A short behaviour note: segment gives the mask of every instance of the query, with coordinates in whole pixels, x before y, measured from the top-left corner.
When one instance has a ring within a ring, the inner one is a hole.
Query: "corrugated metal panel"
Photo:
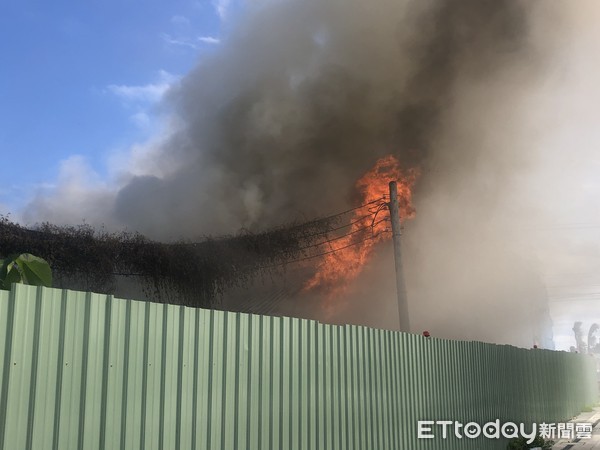
[[[598,398],[591,359],[581,355],[470,342],[449,341],[356,326],[331,326],[305,320],[247,315],[117,299],[97,294],[31,287],[18,285],[10,292],[0,291],[0,450],[135,449],[145,450],[198,449],[366,449],[505,448],[504,442],[448,439],[417,440],[417,420],[502,421],[559,421],[570,417]]]

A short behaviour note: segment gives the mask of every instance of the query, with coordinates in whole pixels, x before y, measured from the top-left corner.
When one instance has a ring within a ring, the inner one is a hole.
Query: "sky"
[[[5,0],[0,5],[0,146],[3,163],[0,167],[0,213],[27,222],[20,214],[33,199],[68,185],[101,188],[117,183],[121,168],[135,172],[136,167],[143,168],[145,155],[169,124],[167,105],[161,101],[169,89],[207,57],[218,51],[244,9],[240,0],[193,1],[115,0],[68,2],[60,0],[54,2]],[[600,8],[592,6],[570,11],[570,26],[578,36],[568,35],[560,45],[568,72],[558,72],[540,91],[542,96],[534,114],[545,127],[536,144],[545,148],[544,163],[520,182],[527,191],[535,193],[538,185],[548,189],[539,193],[540,210],[558,210],[555,219],[545,227],[523,225],[523,245],[535,245],[536,239],[543,240],[538,255],[546,267],[544,277],[551,300],[557,347],[565,350],[574,343],[570,331],[574,320],[584,320],[584,330],[594,321],[600,321],[600,237],[600,161],[596,147],[600,140],[600,128],[596,125],[600,92],[596,85],[600,69],[589,56],[597,54],[599,38],[595,25],[600,17]]]
[[[101,177],[106,175],[110,158],[151,135],[156,124],[155,119],[159,114],[155,106],[167,87],[190,69],[204,55],[214,51],[227,24],[231,2],[190,1],[88,0],[80,2],[11,1],[0,3],[0,50],[2,57],[0,78],[0,153],[11,161],[0,169],[4,182],[0,190],[0,211],[14,211],[26,203],[38,190],[52,187],[63,164],[76,155],[92,167]]]

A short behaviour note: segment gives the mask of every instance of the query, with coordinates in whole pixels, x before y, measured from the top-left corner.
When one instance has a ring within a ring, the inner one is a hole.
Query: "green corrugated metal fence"
[[[592,360],[583,355],[427,338],[421,336],[354,326],[330,326],[307,320],[249,315],[117,299],[105,295],[14,285],[12,292],[0,292],[0,450],[135,449],[310,449],[377,450],[398,449],[505,448],[505,443],[492,440],[417,439],[417,420],[451,420],[485,422],[496,419],[515,422],[558,421],[569,418],[597,399]]]

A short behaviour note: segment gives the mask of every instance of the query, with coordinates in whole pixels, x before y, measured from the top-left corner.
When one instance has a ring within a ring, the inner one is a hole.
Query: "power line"
[[[255,269],[259,270],[271,268],[304,261],[316,258],[330,254],[335,253],[350,247],[357,245],[366,241],[374,239],[380,235],[386,233],[390,233],[387,229],[386,231],[382,231],[374,235],[353,243],[347,245],[336,249],[305,257],[271,265],[258,267]]]
[[[352,235],[368,229],[374,229],[375,226],[383,222],[388,220],[388,218],[385,218],[366,226],[357,229],[350,232],[337,237],[320,242],[311,244],[300,248],[296,250],[301,251],[306,249],[320,246],[329,243],[339,240]]]
[[[304,236],[304,238],[308,238],[317,236],[330,233],[336,231],[338,231],[342,229],[347,228],[355,224],[360,222],[364,219],[373,215],[372,213],[361,216],[345,225],[343,225],[333,228],[331,228],[327,230],[317,232]]]
[[[547,288],[552,289],[563,289],[577,287],[577,288],[586,287],[600,287],[600,284],[592,282],[593,283],[578,282],[580,283],[563,284],[551,285],[547,285]]]
[[[573,292],[571,293],[567,293],[556,295],[549,295],[548,298],[550,299],[573,298],[600,298],[600,292]]]
[[[573,222],[571,223],[565,223],[543,224],[536,225],[536,224],[527,225],[525,224],[519,227],[519,223],[515,223],[515,225],[512,229],[520,231],[548,231],[564,229],[571,229],[594,228],[600,228],[600,223],[592,222]]]
[[[321,235],[326,234],[346,228],[360,222],[364,219],[374,215],[376,216],[387,203],[383,202],[378,205],[378,207],[376,210],[365,215],[360,216],[347,224],[332,228],[322,231],[317,232],[304,236],[304,238],[308,238]],[[367,203],[354,209],[349,211],[362,208],[370,204],[381,200],[385,200],[385,196],[379,199],[372,202]],[[345,213],[339,213],[339,215],[343,215]],[[312,221],[307,223],[309,224],[314,222]],[[297,226],[303,226],[303,224]],[[335,217],[334,215],[330,217]]]
[[[311,248],[318,247],[333,242],[369,229],[373,230],[375,226],[385,221],[389,220],[387,217],[375,222],[377,215],[386,205],[386,203],[381,203],[386,197],[381,197],[351,209],[323,218],[304,223],[292,228],[301,227],[324,220],[328,220],[360,209],[379,202],[376,209],[369,214],[363,215],[347,224],[325,231],[312,234],[304,237],[304,239],[346,228],[373,216],[373,220],[371,224],[359,228],[343,235],[304,246],[297,249],[295,251],[303,251]],[[378,233],[347,245],[324,252],[309,256],[286,261],[279,263],[255,268],[258,270],[290,264],[316,258],[337,252],[375,238],[384,233],[389,232],[389,230],[385,230]],[[128,277],[131,276],[144,277],[144,273],[112,272],[111,275]],[[38,233],[45,234],[36,230],[24,230]],[[87,273],[86,272],[75,269],[75,272]],[[48,240],[55,240],[46,236],[43,236]],[[186,245],[194,245],[198,243],[190,243]]]
[[[553,298],[549,298],[549,302],[552,303],[573,302],[580,302],[585,301],[596,302],[600,302],[600,297],[590,297],[582,296],[580,297],[569,297]]]
[[[270,265],[257,267],[256,270],[259,270],[277,267],[312,259],[338,252],[345,249],[362,243],[366,241],[374,239],[382,234],[389,233],[389,230],[385,230],[361,240],[352,243],[347,245],[324,252],[313,255]],[[332,242],[348,236],[358,231],[357,231],[329,240],[316,244],[314,244],[298,249],[300,251],[313,247]],[[139,273],[112,272],[113,275],[122,276],[138,276],[142,277],[146,275]],[[388,219],[382,219],[375,224],[378,224]],[[361,230],[372,227],[370,226],[362,228]]]
[[[363,208],[366,206],[380,202],[386,198],[382,196],[376,199],[363,204],[353,208],[347,210],[333,215],[318,219],[308,222],[306,223],[311,223],[320,221],[324,220],[328,220]]]
[[[302,223],[298,225],[290,227],[291,228],[303,227],[312,224],[330,220],[335,218],[363,208],[370,205],[383,201],[386,197],[380,197],[373,200],[362,204],[352,208],[332,215],[314,219],[307,222]]]
[[[320,218],[315,219],[296,225],[286,228],[290,230],[304,227],[321,222],[333,219],[377,203],[379,203],[377,211],[361,216],[347,224],[326,230],[307,235],[303,237],[304,239],[329,233],[343,229],[353,225],[374,214],[376,215],[385,204],[380,202],[386,199],[386,195],[347,210],[334,214]],[[52,242],[63,241],[71,236],[61,236],[50,231],[44,231],[27,228],[17,225],[20,230],[26,233],[31,233],[40,235],[40,240]],[[201,242],[163,243],[152,241],[142,242],[140,244],[145,244],[178,245],[191,245],[204,244]],[[139,243],[125,242],[121,242],[121,245],[135,245]],[[93,240],[99,240],[94,235]]]

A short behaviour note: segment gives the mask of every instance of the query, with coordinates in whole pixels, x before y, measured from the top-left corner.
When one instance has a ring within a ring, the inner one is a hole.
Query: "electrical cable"
[[[389,232],[389,230],[385,230],[356,242],[337,248],[325,252],[301,258],[266,266],[262,266],[255,269],[258,270],[280,266],[303,261],[315,258],[340,251],[353,246],[375,238],[382,234]],[[352,235],[370,228],[372,229],[377,225],[388,220],[388,218],[384,218],[371,225],[365,226],[346,234],[324,241],[296,249],[296,251],[301,251],[333,242]],[[144,276],[144,274],[138,273],[112,272],[113,275],[122,276]]]
[[[372,204],[383,201],[385,197],[380,197],[376,199],[347,210],[328,216],[311,220],[295,226],[290,227],[290,229],[303,227],[309,225],[321,222],[330,220],[335,218],[363,208]]]
[[[352,235],[368,229],[373,229],[377,225],[389,219],[385,218],[375,222],[373,222],[369,225],[362,227],[340,236],[327,240],[321,242],[315,243],[296,249],[297,251],[301,251],[306,249],[320,246],[329,243],[339,240]]]
[[[316,258],[330,254],[335,253],[350,247],[357,245],[366,241],[374,239],[380,235],[386,233],[390,233],[387,229],[386,231],[382,231],[376,234],[359,241],[355,242],[339,248],[325,252],[305,257],[271,265],[257,267],[256,270],[259,270],[271,268],[304,261]]]
[[[343,225],[323,231],[321,231],[304,236],[302,237],[305,239],[312,237],[330,233],[336,231],[349,227],[355,224],[360,222],[364,219],[369,217],[373,215],[372,214],[368,214],[359,217],[356,219],[352,221],[347,224]]]
[[[369,208],[370,214],[363,215],[347,224],[324,231],[305,236],[304,235],[303,239],[329,233],[352,226],[372,216],[371,224],[337,237],[312,244],[296,249],[297,252],[331,243],[368,229],[374,230],[375,226],[389,219],[386,218],[376,221],[377,215],[388,205],[381,200],[385,200],[385,196],[383,196],[350,209],[328,216],[310,221],[296,226],[290,227],[292,229],[302,227],[323,221],[330,220],[366,207],[378,203],[375,207]],[[375,238],[384,233],[389,232],[389,230],[385,230],[361,240],[347,245],[324,252],[271,265],[258,267],[257,270],[290,264],[316,258],[337,252]],[[63,241],[64,239],[47,232],[22,228],[25,233],[41,234],[42,239],[46,241]],[[112,275],[121,276],[135,276],[144,277],[143,273],[112,272]],[[84,272],[76,269],[73,272]],[[199,243],[191,243],[187,245],[195,245]]]
[[[384,199],[384,197],[380,197],[376,199],[363,204],[353,208],[347,210],[333,215],[322,218],[317,219],[307,222],[307,224],[309,223],[318,222],[324,220],[328,220],[357,210],[366,207],[366,206],[380,202]]]

